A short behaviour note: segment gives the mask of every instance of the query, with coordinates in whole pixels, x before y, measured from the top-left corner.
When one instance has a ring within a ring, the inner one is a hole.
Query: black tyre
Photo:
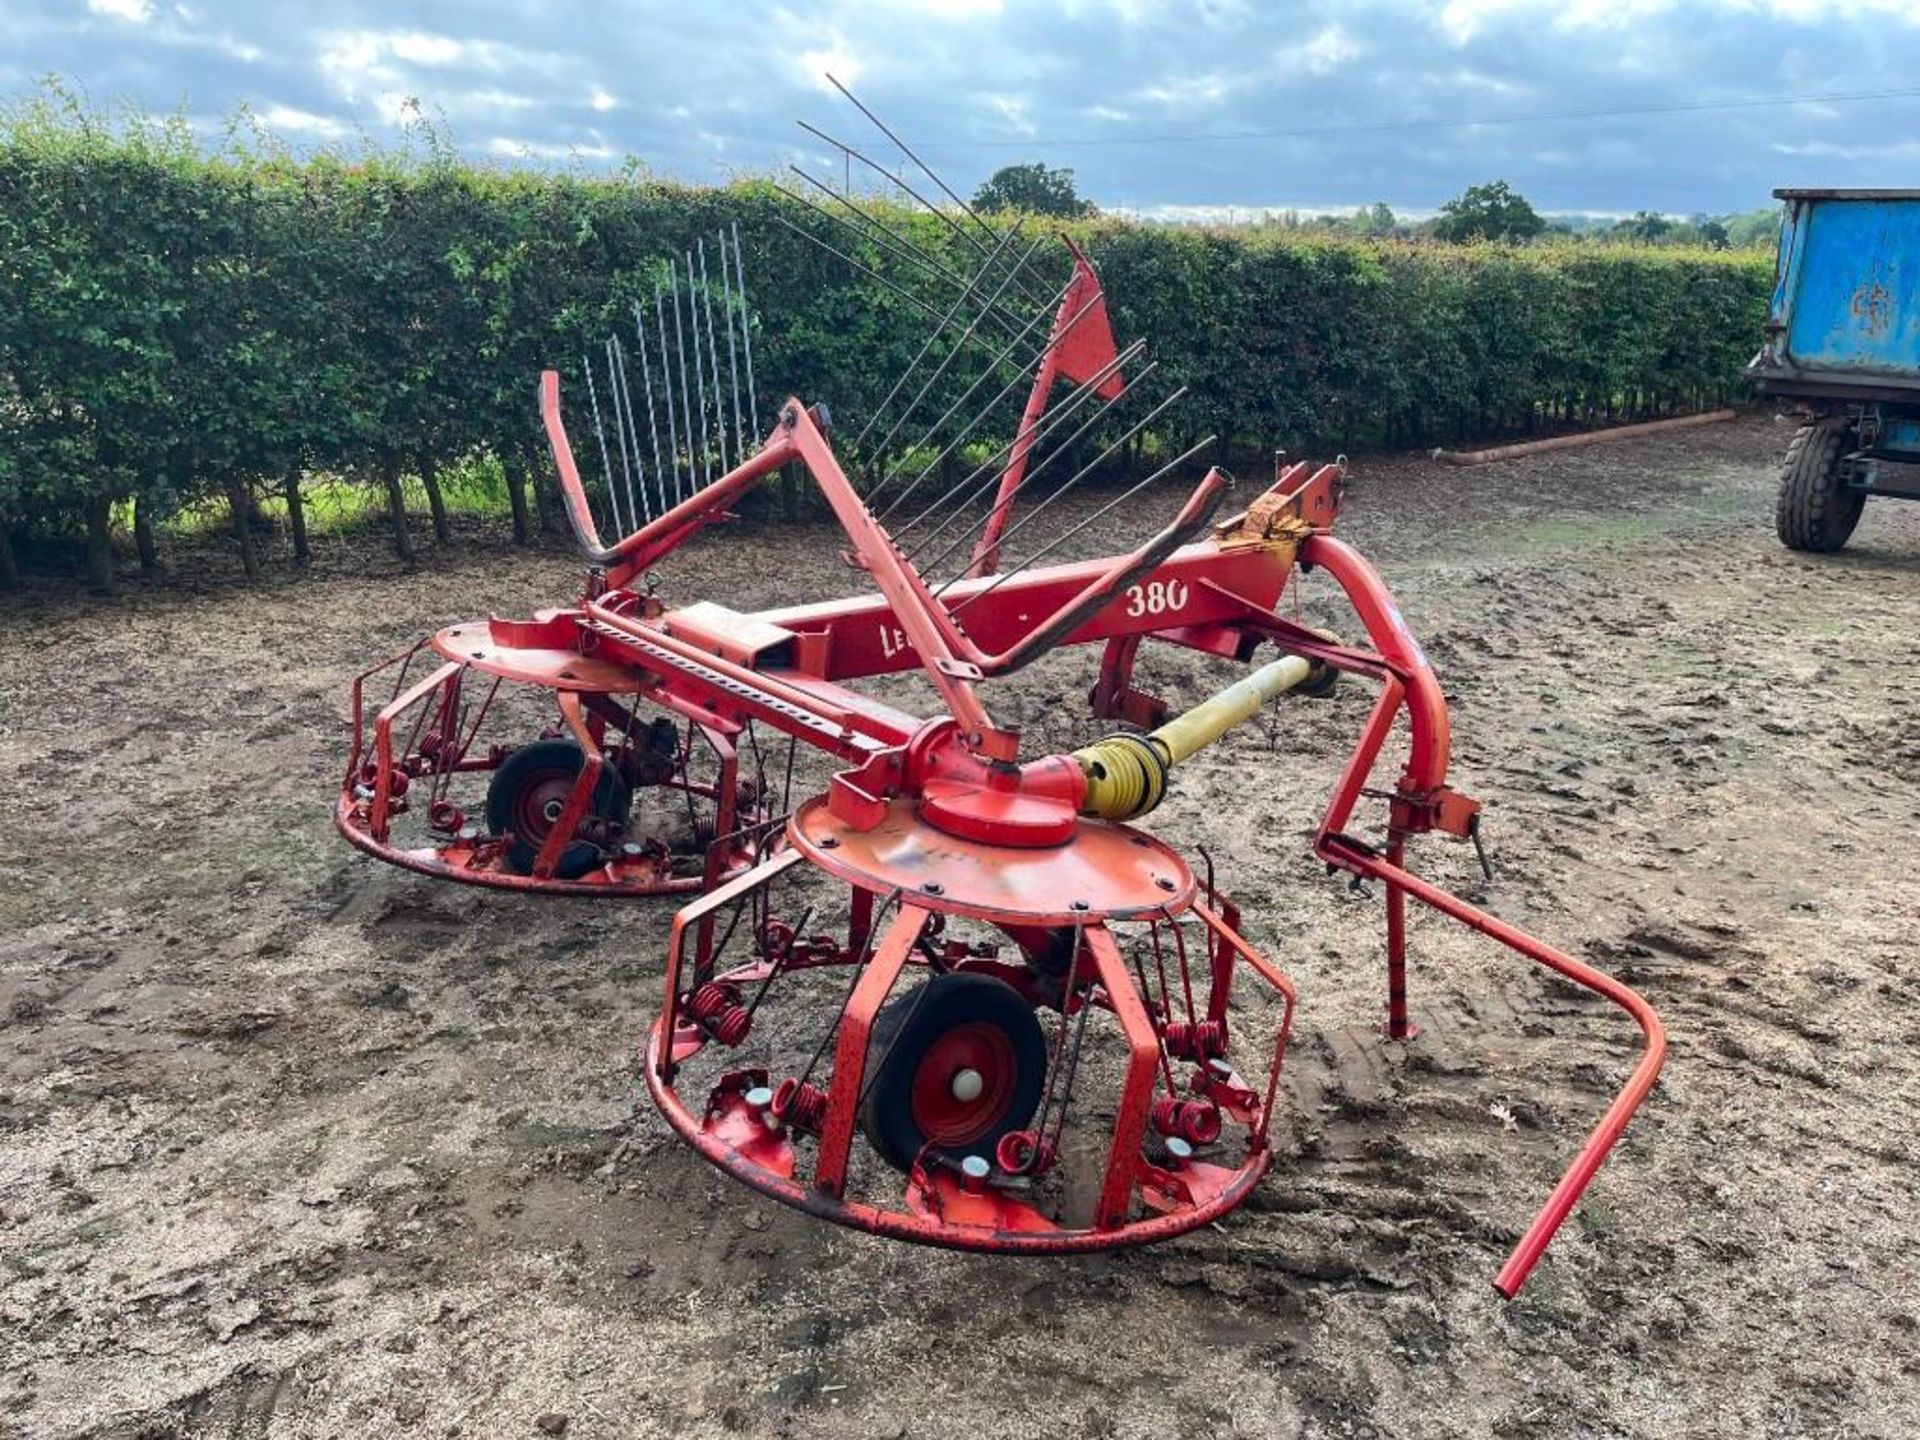
[[[1800,428],[1790,443],[1782,466],[1776,508],[1776,529],[1781,542],[1793,550],[1828,554],[1842,548],[1858,523],[1866,496],[1847,484],[1842,460],[1847,447],[1849,430],[1844,420],[1831,417]]]
[[[906,1171],[925,1147],[957,1159],[973,1154],[990,1159],[1001,1136],[1029,1125],[1041,1099],[1047,1064],[1046,1038],[1032,1009],[1010,985],[991,977],[961,973],[938,976],[887,1003],[876,1018],[869,1044],[866,1099],[859,1117],[861,1129],[883,1160]]]
[[[508,838],[504,861],[514,873],[529,874],[585,763],[585,753],[572,740],[554,739],[534,742],[514,750],[495,771],[488,789],[486,813],[490,833]],[[631,807],[631,790],[609,765],[602,769],[585,817],[605,822],[600,829],[624,826]],[[576,880],[603,862],[606,853],[598,843],[579,837],[564,850],[555,866],[554,879]]]

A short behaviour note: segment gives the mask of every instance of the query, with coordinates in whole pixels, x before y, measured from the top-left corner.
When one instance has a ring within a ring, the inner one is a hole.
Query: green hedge
[[[42,99],[11,113],[0,136],[0,584],[11,579],[14,541],[86,537],[92,580],[108,585],[123,524],[149,566],[158,524],[183,509],[226,505],[249,573],[259,568],[254,512],[264,494],[285,505],[296,558],[306,558],[302,485],[317,475],[364,480],[389,507],[396,544],[410,550],[405,484],[418,479],[441,538],[447,529],[438,473],[482,454],[500,462],[519,539],[552,514],[533,382],[545,365],[572,370],[635,295],[650,294],[663,257],[737,219],[746,243],[760,393],[822,399],[858,421],[922,342],[928,323],[911,305],[798,238],[776,217],[807,218],[765,182],[690,189],[631,174],[614,179],[472,168],[429,135],[398,152],[292,158],[257,136],[209,154],[183,124],[117,123]],[[1120,337],[1146,336],[1169,378],[1193,387],[1168,446],[1217,430],[1231,451],[1420,446],[1683,410],[1729,400],[1761,328],[1772,266],[1762,253],[1580,246],[1460,247],[1156,227],[1100,219],[1071,227],[1104,275]],[[965,263],[946,224],[926,215],[901,218],[930,249]]]

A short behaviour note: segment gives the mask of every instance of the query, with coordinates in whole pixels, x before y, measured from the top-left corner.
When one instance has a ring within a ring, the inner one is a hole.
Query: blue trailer
[[[1775,521],[1782,543],[1797,550],[1828,552],[1840,550],[1854,529],[1867,497],[1920,498],[1920,489],[1886,473],[1884,462],[1920,464],[1920,190],[1781,189],[1774,192],[1785,204],[1766,341],[1746,372],[1761,394],[1794,402],[1805,421],[1789,445],[1780,478]]]

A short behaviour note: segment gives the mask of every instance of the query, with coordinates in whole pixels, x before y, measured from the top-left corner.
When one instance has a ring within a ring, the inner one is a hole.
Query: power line
[[[927,142],[921,147],[928,150],[1093,148],[1152,145],[1187,145],[1350,134],[1471,129],[1486,126],[1577,120],[1641,117],[1773,107],[1807,103],[1846,103],[1920,97],[1920,87],[1890,90],[1796,95],[1639,107],[1527,113],[1453,120],[1395,121],[1209,133],[1053,138],[1037,136],[1022,140],[952,140]]]

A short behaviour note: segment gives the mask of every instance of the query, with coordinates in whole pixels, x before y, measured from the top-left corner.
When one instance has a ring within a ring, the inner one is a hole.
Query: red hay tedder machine
[[[1626,1009],[1646,1035],[1641,1061],[1493,1282],[1515,1294],[1656,1079],[1665,1045],[1659,1019],[1635,992],[1409,871],[1405,849],[1422,833],[1475,838],[1480,805],[1448,786],[1449,720],[1439,683],[1379,575],[1332,531],[1343,504],[1345,464],[1280,466],[1270,487],[1223,519],[1229,478],[1210,468],[1157,534],[1108,558],[1042,564],[1061,536],[1009,569],[1000,553],[1070,482],[1016,520],[1013,505],[1041,469],[1137,394],[1154,367],[1114,342],[1098,277],[1075,250],[1063,285],[1043,284],[1013,237],[941,208],[980,259],[923,353],[946,367],[945,392],[927,382],[899,417],[957,390],[956,356],[988,357],[968,395],[995,388],[1023,407],[1006,440],[955,484],[937,463],[857,489],[837,458],[825,409],[789,397],[759,435],[739,235],[718,238],[718,283],[697,251],[634,316],[638,363],[618,337],[585,373],[602,471],[596,498],[620,537],[608,543],[561,417],[559,376],[541,377],[541,410],[588,578],[578,602],[527,619],[459,623],[363,676],[353,689],[353,752],[335,818],[348,840],[386,861],[447,878],[553,895],[693,895],[670,927],[662,1008],[644,1044],[645,1081],[668,1122],[701,1155],[762,1193],[827,1220],[956,1249],[1060,1253],[1140,1243],[1191,1231],[1234,1208],[1264,1175],[1296,990],[1247,940],[1215,877],[1131,822],[1155,808],[1184,759],[1285,691],[1317,693],[1343,673],[1375,683],[1380,693],[1313,836],[1316,857],[1385,891],[1388,1037],[1408,1039],[1405,904],[1415,898]],[[845,559],[870,585],[844,600],[744,613],[712,600],[665,604],[648,571],[786,466],[804,470],[845,534]],[[1032,754],[992,710],[993,683],[1063,646],[1101,646],[1091,710],[1115,730],[1072,753]],[[1259,666],[1180,716],[1134,682],[1144,639]],[[1279,615],[1283,590],[1308,569],[1332,578],[1366,638],[1347,644]],[[923,675],[938,705],[912,715],[853,686],[905,671]],[[838,768],[820,794],[792,803],[795,747],[818,750]],[[1389,792],[1368,790],[1369,776],[1402,715],[1410,745]],[[1195,445],[1065,532],[1121,509],[1200,450]],[[1374,794],[1386,801],[1381,844],[1352,833],[1356,808]],[[784,780],[760,743],[785,736]],[[378,675],[387,697],[368,714],[365,684]],[[1177,390],[1104,452],[1162,416]],[[484,777],[484,807],[458,792]],[[513,714],[520,734],[485,738]]]

